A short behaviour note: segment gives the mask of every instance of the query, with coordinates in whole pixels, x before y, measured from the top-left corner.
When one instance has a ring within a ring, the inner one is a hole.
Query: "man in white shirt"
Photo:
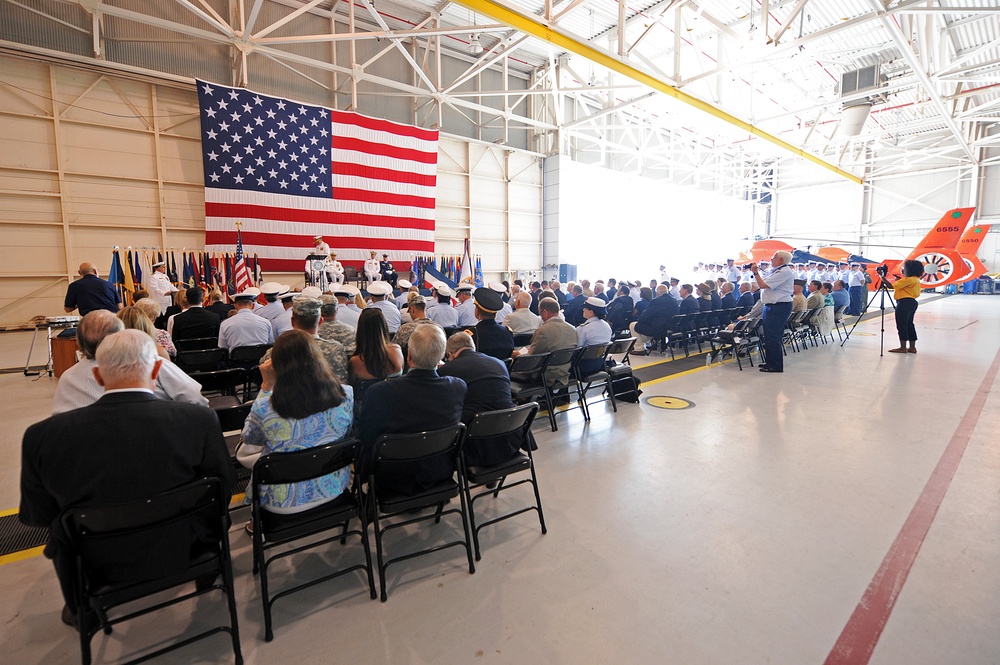
[[[343,283],[344,279],[344,269],[342,263],[336,259],[337,255],[335,252],[330,252],[325,264],[326,276],[331,287]]]
[[[514,300],[515,308],[511,314],[507,315],[504,321],[504,325],[510,329],[512,333],[517,334],[533,333],[541,324],[541,318],[530,311],[531,300],[532,300],[530,293],[522,291],[518,293]]]
[[[376,253],[373,249],[370,253],[370,258],[365,261],[363,268],[364,275],[369,283],[380,281],[382,278],[380,262],[376,259]]]
[[[93,371],[97,365],[95,357],[98,346],[107,337],[125,329],[121,320],[106,310],[95,310],[82,317],[77,332],[77,346],[84,358],[64,372],[58,381],[52,404],[52,415],[94,404],[103,394],[105,389],[98,383]],[[156,378],[154,393],[158,398],[207,406],[209,401],[201,394],[201,385],[168,360],[163,360],[159,373]]]
[[[795,275],[788,263],[792,255],[786,251],[778,251],[773,255],[771,263],[773,267],[766,277],[762,276],[756,265],[752,268],[756,282],[761,290],[761,301],[763,305],[763,323],[765,350],[765,364],[761,365],[760,371],[768,373],[783,373],[783,351],[782,344],[783,332],[792,310],[792,303]]]
[[[170,282],[166,272],[165,262],[160,261],[153,264],[153,271],[148,281],[148,289],[151,298],[160,305],[161,314],[165,313],[166,309],[171,305],[171,299],[170,294],[179,290]]]

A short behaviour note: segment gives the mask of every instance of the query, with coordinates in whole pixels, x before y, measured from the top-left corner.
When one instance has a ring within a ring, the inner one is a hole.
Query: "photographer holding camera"
[[[783,373],[783,349],[782,340],[784,330],[792,310],[792,300],[795,276],[793,270],[788,266],[792,255],[786,251],[776,251],[771,260],[772,268],[766,278],[762,277],[756,264],[750,266],[754,279],[761,290],[761,301],[763,305],[763,318],[765,362],[760,368],[760,372],[773,373]]]
[[[902,266],[903,277],[893,282],[887,275],[888,270],[884,264],[875,269],[885,283],[892,285],[896,302],[895,311],[895,320],[900,343],[899,348],[889,349],[889,353],[917,353],[915,346],[917,338],[913,322],[917,306],[917,299],[921,292],[921,283],[920,278],[924,273],[923,264],[917,260],[905,260]]]

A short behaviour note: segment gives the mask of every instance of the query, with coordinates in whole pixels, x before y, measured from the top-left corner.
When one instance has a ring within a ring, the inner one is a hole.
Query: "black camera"
[[[746,269],[752,270],[755,264],[751,263],[747,264],[745,264],[741,266],[741,270],[748,270]]]
[[[883,264],[876,267],[876,271],[879,276],[884,278],[887,275],[888,269],[887,265]]]

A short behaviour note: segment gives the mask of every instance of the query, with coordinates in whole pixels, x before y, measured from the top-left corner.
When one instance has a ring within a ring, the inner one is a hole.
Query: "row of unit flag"
[[[116,285],[125,302],[125,294],[147,289],[153,269],[153,263],[164,262],[169,280],[180,289],[200,286],[208,290],[218,288],[227,302],[233,294],[260,284],[263,277],[257,256],[244,256],[239,252],[233,253],[209,252],[202,250],[164,250],[157,248],[124,248],[114,247],[112,254],[112,264],[107,280]]]
[[[428,288],[435,282],[443,282],[452,287],[464,282],[474,284],[478,287],[484,286],[484,282],[480,255],[476,255],[468,258],[455,255],[443,255],[439,256],[431,255],[415,255],[412,260],[410,271],[415,278],[415,283],[419,284]]]

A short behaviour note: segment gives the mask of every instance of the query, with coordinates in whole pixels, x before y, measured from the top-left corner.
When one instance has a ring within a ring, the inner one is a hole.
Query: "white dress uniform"
[[[329,284],[332,285],[339,285],[343,283],[344,279],[344,269],[342,263],[333,258],[328,257],[325,264],[325,270]]]
[[[380,270],[380,263],[376,258],[372,258],[365,261],[363,270],[366,277],[369,282],[381,281],[382,277]]]
[[[166,309],[170,306],[171,302],[170,294],[179,290],[169,280],[168,276],[164,273],[154,270],[149,279],[148,290],[152,299],[160,305],[161,314],[165,313]]]

